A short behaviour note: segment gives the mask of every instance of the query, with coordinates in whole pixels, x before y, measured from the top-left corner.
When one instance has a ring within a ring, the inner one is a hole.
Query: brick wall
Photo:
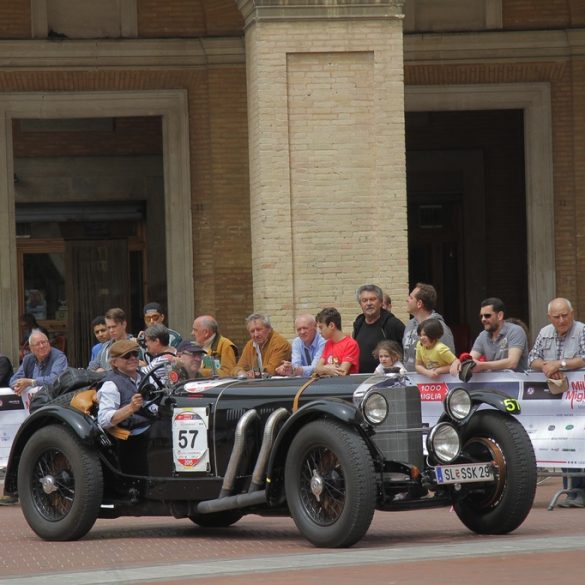
[[[89,131],[23,131],[21,125],[18,120],[13,121],[13,140],[14,156],[18,158],[35,157],[115,156],[162,155],[162,126],[160,117],[137,117],[127,118],[119,117],[114,120],[111,130]]]
[[[524,29],[561,28],[585,25],[585,3],[581,0],[549,0],[545,1],[539,0],[502,0],[502,15],[504,29]]]
[[[241,34],[243,20],[234,0],[166,0],[162,2],[158,0],[139,0],[138,5],[138,36],[145,38],[189,37],[228,35]]]
[[[0,39],[31,39],[31,29],[30,0],[13,0],[0,3]]]

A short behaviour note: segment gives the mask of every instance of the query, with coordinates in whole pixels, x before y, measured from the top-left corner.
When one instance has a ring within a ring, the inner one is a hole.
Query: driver
[[[99,405],[98,422],[104,429],[118,425],[129,429],[132,434],[139,434],[145,430],[148,419],[137,413],[143,407],[143,397],[136,391],[141,381],[141,376],[138,370],[140,349],[138,343],[132,339],[116,341],[110,348],[110,363],[113,370],[105,376],[104,381],[98,393]]]
[[[140,347],[134,338],[115,341],[110,347],[109,360],[112,370],[105,376],[104,381],[98,393],[99,406],[98,415],[98,422],[102,428],[107,429],[118,425],[130,432],[129,441],[119,441],[119,454],[122,470],[128,473],[143,471],[144,468],[140,462],[139,452],[146,453],[146,444],[140,448],[137,443],[147,440],[148,430],[152,420],[148,412],[143,409],[144,403],[142,395],[137,391],[143,376],[138,372]]]

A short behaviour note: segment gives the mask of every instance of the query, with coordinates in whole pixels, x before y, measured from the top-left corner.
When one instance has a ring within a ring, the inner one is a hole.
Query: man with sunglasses
[[[144,317],[144,321],[146,328],[156,325],[163,325],[165,320],[165,315],[160,304],[156,302],[152,302],[145,305],[143,311]],[[183,339],[180,333],[167,327],[169,334],[169,345],[177,349]],[[137,336],[140,337],[140,332]]]
[[[110,348],[109,355],[111,370],[105,377],[102,385],[97,394],[99,402],[98,417],[98,422],[104,430],[117,426],[130,432],[129,441],[118,441],[118,454],[122,470],[127,473],[135,473],[139,474],[145,472],[145,458],[140,457],[140,453],[146,453],[146,445],[138,445],[139,442],[146,442],[152,418],[152,414],[144,408],[144,399],[137,391],[142,379],[139,369],[140,347],[135,339],[123,339],[114,342]]]
[[[104,381],[98,393],[99,405],[98,422],[104,429],[118,425],[130,429],[132,434],[140,434],[149,423],[149,419],[141,414],[137,414],[143,406],[143,397],[136,392],[143,376],[138,372],[140,349],[138,343],[133,339],[116,340],[112,345],[109,353],[112,370],[105,376]]]
[[[473,373],[479,372],[505,370],[524,371],[528,366],[528,350],[527,337],[523,327],[505,320],[504,303],[500,298],[492,297],[482,300],[480,311],[481,322],[484,329],[475,340],[470,354],[475,363]],[[458,359],[451,365],[451,375],[457,375],[460,363]]]

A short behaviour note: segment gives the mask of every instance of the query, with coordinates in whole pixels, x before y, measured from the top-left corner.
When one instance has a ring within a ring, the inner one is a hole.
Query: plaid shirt
[[[551,342],[554,344],[555,359],[558,360],[576,357],[580,357],[585,360],[585,327],[582,323],[575,321],[570,330],[563,336],[559,336],[552,325],[546,326],[541,330],[529,355],[528,363],[530,364],[537,359],[548,360],[553,359],[552,357],[545,357],[545,352],[550,356]],[[573,355],[568,355],[565,351],[565,347],[573,336],[577,334],[576,342],[574,350],[569,352]],[[576,326],[581,332],[575,330]]]

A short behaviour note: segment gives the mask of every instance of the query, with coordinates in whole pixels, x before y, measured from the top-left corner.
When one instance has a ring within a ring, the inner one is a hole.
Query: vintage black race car
[[[34,533],[47,540],[73,540],[85,536],[98,517],[170,515],[189,519],[203,527],[227,527],[246,514],[291,515],[300,531],[314,546],[343,547],[356,543],[368,530],[375,510],[401,510],[452,505],[463,524],[478,534],[504,534],[521,525],[532,506],[536,485],[536,463],[531,441],[514,415],[520,412],[519,402],[495,391],[450,390],[444,402],[444,413],[432,428],[422,424],[419,389],[398,375],[355,375],[346,377],[303,378],[277,378],[262,380],[194,380],[158,388],[145,384],[143,390],[159,408],[149,429],[135,445],[137,470],[130,474],[120,466],[120,449],[128,449],[136,437],[123,441],[102,430],[95,419],[95,405],[82,403],[89,391],[65,394],[32,414],[22,425],[13,444],[5,481],[5,494],[19,496],[23,512]]]

